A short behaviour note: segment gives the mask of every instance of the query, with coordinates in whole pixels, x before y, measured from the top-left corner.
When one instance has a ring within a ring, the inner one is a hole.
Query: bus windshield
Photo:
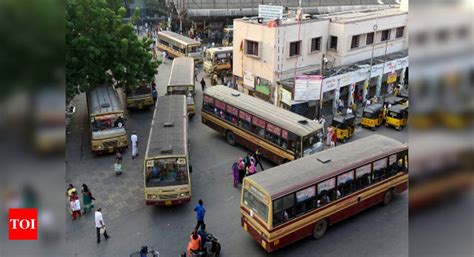
[[[113,114],[107,114],[109,115],[94,116],[91,123],[92,133],[92,138],[94,139],[106,137],[119,134],[125,133],[125,125],[123,117],[119,115]]]
[[[127,96],[139,96],[144,95],[151,94],[151,88],[147,86],[140,86],[135,89],[135,90],[127,92]]]
[[[149,187],[174,186],[187,184],[188,182],[187,166],[185,158],[163,158],[159,159],[149,160],[146,163],[147,166],[146,171],[146,186]]]
[[[244,189],[243,197],[243,201],[244,205],[248,207],[252,213],[256,215],[266,223],[268,218],[268,206],[264,203],[263,199],[264,197],[263,193],[254,187],[255,186],[250,185],[249,187]]]
[[[303,138],[303,150],[304,156],[306,156],[317,152],[321,150],[322,150],[322,145],[323,144],[319,145],[316,143],[320,142],[320,136],[319,136],[315,133],[314,133]]]

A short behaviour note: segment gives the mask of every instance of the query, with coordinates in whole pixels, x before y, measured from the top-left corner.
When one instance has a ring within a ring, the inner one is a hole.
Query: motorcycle
[[[205,246],[198,252],[192,252],[192,257],[218,257],[220,254],[221,250],[221,246],[217,238],[210,233],[208,233],[207,236],[207,241]]]
[[[151,247],[146,246],[142,246],[141,250],[130,254],[130,257],[158,257],[160,256],[159,252],[152,247],[150,246]]]

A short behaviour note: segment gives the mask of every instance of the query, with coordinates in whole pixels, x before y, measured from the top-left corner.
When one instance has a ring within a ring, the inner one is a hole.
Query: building
[[[290,15],[280,20],[269,20],[258,18],[243,18],[234,20],[234,47],[233,72],[240,90],[278,105],[289,108],[294,105],[301,104],[294,101],[288,102],[288,92],[293,97],[292,88],[282,81],[292,81],[297,75],[312,74],[319,74],[324,60],[324,68],[323,91],[328,93],[336,88],[347,90],[346,86],[354,84],[353,90],[363,89],[364,98],[374,87],[372,95],[380,95],[382,91],[382,81],[393,83],[405,72],[408,63],[406,50],[408,46],[406,29],[408,13],[397,7],[382,7],[338,13],[319,15]],[[384,67],[394,61],[389,56],[395,57],[404,61],[398,61],[399,66]],[[350,67],[350,75],[342,76],[341,71],[348,71],[342,67]],[[332,99],[339,99],[339,91],[332,93]],[[356,63],[360,63],[357,68],[350,65]],[[306,105],[315,105],[315,101],[311,101]],[[365,83],[369,86],[359,86]],[[369,76],[374,79],[369,80]]]

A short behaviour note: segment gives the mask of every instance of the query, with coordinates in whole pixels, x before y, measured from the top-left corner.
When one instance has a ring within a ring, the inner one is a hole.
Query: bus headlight
[[[153,194],[148,194],[147,197],[149,199],[157,199],[157,195]]]

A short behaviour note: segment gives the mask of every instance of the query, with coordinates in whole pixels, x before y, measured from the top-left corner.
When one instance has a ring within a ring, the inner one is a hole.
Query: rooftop
[[[340,23],[350,23],[381,18],[406,14],[409,13],[398,8],[393,8],[375,9],[371,9],[362,10],[340,13],[336,13],[325,15],[317,15],[317,17],[321,18],[325,17],[330,19],[331,22]]]

